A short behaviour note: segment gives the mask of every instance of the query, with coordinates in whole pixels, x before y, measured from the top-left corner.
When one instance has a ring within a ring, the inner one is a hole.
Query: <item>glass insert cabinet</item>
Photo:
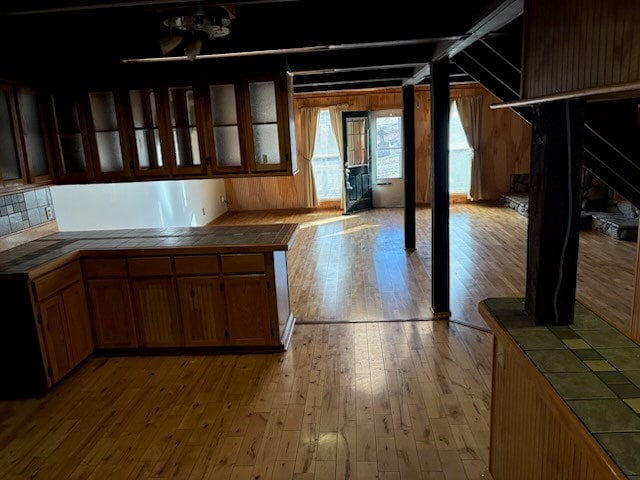
[[[200,78],[187,85],[82,92],[54,92],[51,96],[53,142],[59,183],[82,183],[107,179],[134,180],[140,178],[170,178],[287,175],[295,174],[298,170],[292,104],[292,79],[288,72],[278,72],[216,81]],[[9,176],[16,176],[7,169]]]

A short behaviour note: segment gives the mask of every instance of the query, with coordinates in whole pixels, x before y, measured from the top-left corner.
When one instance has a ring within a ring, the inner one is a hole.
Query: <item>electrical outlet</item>
[[[206,214],[205,208],[203,206],[202,211],[202,215],[205,216]]]
[[[221,195],[220,198],[220,202],[224,204],[225,202],[226,204],[226,200],[225,197]]]
[[[52,220],[54,219],[52,207],[45,207],[45,213],[46,217],[48,220]]]

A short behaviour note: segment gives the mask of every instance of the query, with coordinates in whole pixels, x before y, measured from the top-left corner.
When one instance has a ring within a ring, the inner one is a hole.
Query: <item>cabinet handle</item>
[[[227,328],[226,330],[225,328],[224,333],[225,338],[229,338],[229,334]]]

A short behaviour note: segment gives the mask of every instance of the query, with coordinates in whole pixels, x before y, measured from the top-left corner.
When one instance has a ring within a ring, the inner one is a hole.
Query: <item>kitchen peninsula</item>
[[[93,352],[125,354],[261,351],[285,351],[290,340],[295,320],[290,310],[286,253],[294,241],[298,224],[274,224],[268,225],[198,227],[70,232],[55,233],[0,253],[0,297],[13,313],[4,318],[4,331],[0,341],[1,373],[0,397],[7,398],[41,395]]]

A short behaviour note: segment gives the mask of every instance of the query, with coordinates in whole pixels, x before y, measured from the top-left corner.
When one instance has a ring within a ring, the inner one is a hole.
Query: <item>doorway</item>
[[[344,157],[345,205],[344,214],[348,214],[363,210],[372,208],[371,163],[371,137],[369,112],[343,112],[342,117],[344,145]]]
[[[373,150],[372,161],[372,187],[373,207],[404,207],[404,185],[402,131],[402,110],[386,110],[373,112],[371,129]]]

